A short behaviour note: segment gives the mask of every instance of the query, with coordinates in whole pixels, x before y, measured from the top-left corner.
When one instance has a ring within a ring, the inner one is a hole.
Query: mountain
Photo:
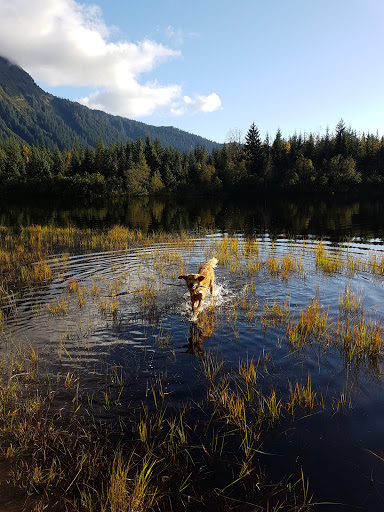
[[[157,138],[163,146],[171,146],[182,151],[189,151],[191,147],[205,146],[209,153],[214,148],[219,148],[220,144],[176,128],[168,126],[159,127],[128,119],[123,117],[111,115],[98,110],[92,110],[76,102],[59,98],[44,91],[36,84],[31,76],[21,68],[0,56],[0,139],[13,136],[31,145],[38,145],[43,142],[49,149],[57,146],[60,150],[73,147],[77,141],[83,146],[95,146],[100,138],[106,146],[118,141],[125,142],[129,139],[136,140],[139,136],[144,140],[148,135],[152,141]]]

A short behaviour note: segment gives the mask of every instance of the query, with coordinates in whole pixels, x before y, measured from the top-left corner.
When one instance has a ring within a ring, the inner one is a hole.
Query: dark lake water
[[[382,350],[377,356],[347,352],[337,331],[338,323],[382,329],[384,313],[384,281],[382,273],[373,265],[384,258],[384,202],[328,199],[319,202],[286,198],[241,200],[202,198],[184,200],[136,199],[86,207],[1,205],[0,224],[14,226],[42,225],[87,227],[95,230],[120,224],[144,232],[186,232],[190,244],[153,243],[144,248],[91,253],[72,251],[63,259],[58,253],[48,260],[55,276],[50,284],[27,292],[17,302],[17,314],[8,320],[3,336],[3,351],[18,343],[30,344],[46,356],[48,373],[82,371],[83,385],[93,397],[106,365],[124,372],[127,384],[119,397],[120,412],[129,404],[142,404],[148,392],[142,382],[162,378],[173,407],[181,407],[186,399],[202,400],[207,392],[201,374],[200,359],[210,354],[222,362],[224,371],[237,371],[240,360],[268,360],[261,388],[268,394],[273,388],[285,405],[289,399],[290,384],[297,382],[306,383],[309,375],[317,403],[313,410],[296,415],[293,422],[287,413],[264,439],[261,460],[275,479],[302,469],[318,502],[333,502],[319,506],[319,510],[384,510],[384,395],[382,369]],[[214,255],[220,260],[216,270],[216,288],[213,298],[208,294],[205,308],[197,322],[191,322],[190,304],[186,288],[177,278],[181,270],[196,272],[199,265]],[[310,332],[307,339],[292,342],[287,335],[287,321],[282,321],[272,306],[289,307],[290,320],[296,326],[301,314],[317,305],[326,318],[327,330],[320,337]],[[315,259],[320,240],[335,267],[327,270]],[[126,293],[145,286],[154,290],[154,296],[146,303],[140,293]],[[62,300],[66,303],[66,315],[53,315],[48,308]],[[83,288],[83,298],[68,291],[68,283],[75,279]],[[346,314],[342,304],[348,292],[356,303]],[[285,275],[282,264],[289,254],[291,263]],[[120,294],[113,298],[105,297],[115,291]],[[274,272],[272,264],[277,262],[280,267]]]
[[[267,234],[271,237],[311,236],[319,238],[323,237],[336,242],[348,240],[352,238],[360,240],[384,240],[384,202],[377,199],[351,200],[334,199],[313,201],[307,198],[302,199],[285,197],[275,198],[257,196],[253,199],[242,199],[210,198],[206,197],[166,199],[135,198],[131,200],[118,200],[107,202],[96,202],[92,205],[79,204],[75,207],[57,203],[33,204],[26,205],[0,204],[0,224],[15,225],[44,224],[61,226],[72,225],[95,227],[110,226],[120,223],[131,228],[140,229],[144,232],[160,230],[169,231],[189,230],[195,233],[203,229],[230,233],[240,233],[247,236]]]

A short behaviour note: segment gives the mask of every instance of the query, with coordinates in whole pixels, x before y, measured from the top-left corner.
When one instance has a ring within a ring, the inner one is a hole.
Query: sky
[[[384,0],[196,0],[189,2],[181,0],[0,0],[0,54],[25,69],[45,91],[107,112],[159,126],[173,126],[218,142],[244,137],[253,121],[264,139],[267,133],[272,140],[279,128],[285,138],[295,134],[323,134],[327,128],[332,132],[340,119],[359,133],[368,132],[384,135]]]

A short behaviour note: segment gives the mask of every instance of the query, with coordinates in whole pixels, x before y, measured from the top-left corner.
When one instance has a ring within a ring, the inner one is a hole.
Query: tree
[[[345,158],[340,154],[333,156],[330,161],[328,167],[329,185],[333,191],[347,191],[361,183],[361,173],[356,170],[356,163],[354,159],[350,157]]]
[[[19,142],[14,138],[10,138],[6,140],[4,147],[5,158],[2,166],[3,168],[3,176],[5,180],[10,181],[18,181],[23,175],[25,171],[25,161],[22,154]]]
[[[144,153],[146,161],[149,166],[151,170],[153,176],[155,172],[160,169],[160,166],[161,162],[159,154],[157,153],[155,145],[151,143],[150,139],[147,135],[145,142],[145,143]]]
[[[336,126],[335,143],[335,153],[336,155],[341,154],[344,158],[346,155],[346,127],[343,119],[340,119]]]
[[[244,148],[247,162],[248,173],[252,176],[259,178],[259,181],[263,179],[264,158],[263,151],[263,146],[261,140],[259,130],[253,122],[246,135],[245,140]]]
[[[160,170],[162,179],[166,187],[168,192],[174,191],[177,185],[176,178],[174,174],[173,167],[173,152],[171,147],[167,147],[163,152],[161,166]]]
[[[161,175],[159,170],[156,170],[151,178],[150,183],[149,189],[150,193],[155,194],[160,192],[164,190],[165,186],[162,180]]]
[[[103,174],[105,172],[106,158],[106,149],[104,144],[102,140],[99,138],[96,145],[94,161],[95,172],[98,172]]]
[[[150,183],[150,170],[145,160],[144,154],[143,152],[137,163],[134,163],[127,173],[127,183],[128,193],[132,195],[144,195],[148,194],[149,187]]]
[[[274,140],[272,145],[271,152],[274,179],[277,184],[281,184],[286,168],[286,154],[284,150],[284,141],[280,129],[278,129]]]

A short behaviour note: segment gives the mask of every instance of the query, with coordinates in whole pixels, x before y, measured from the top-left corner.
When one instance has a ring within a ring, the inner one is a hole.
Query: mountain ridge
[[[57,147],[61,150],[71,148],[77,143],[83,146],[96,146],[97,141],[101,139],[105,145],[134,140],[140,137],[144,140],[148,135],[153,142],[157,138],[163,146],[171,146],[182,151],[189,151],[191,147],[205,146],[209,153],[215,148],[219,148],[221,144],[171,126],[156,126],[114,115],[98,110],[93,110],[79,103],[58,97],[46,92],[37,85],[29,74],[19,66],[0,56],[0,139],[14,136],[19,140],[30,145],[44,144],[50,148]]]

